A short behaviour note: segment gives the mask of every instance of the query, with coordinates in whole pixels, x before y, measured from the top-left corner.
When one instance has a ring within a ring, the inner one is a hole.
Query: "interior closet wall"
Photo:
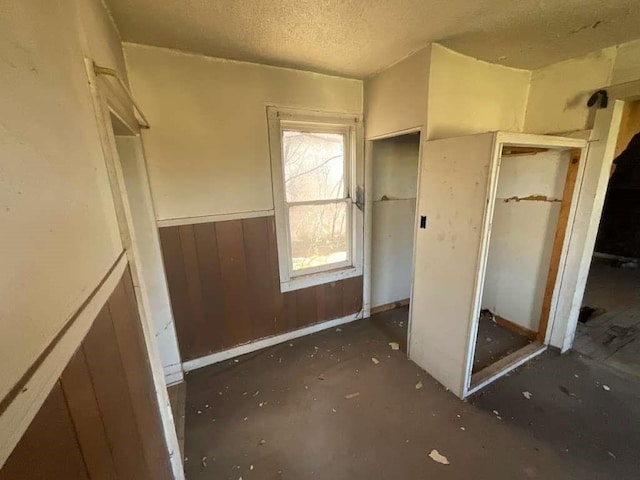
[[[372,291],[371,304],[373,308],[398,302],[409,298],[411,290],[415,212],[420,138],[420,134],[411,134],[398,137],[374,141],[372,167],[373,173],[372,195],[373,199],[372,246]]]
[[[538,330],[547,277],[569,160],[569,152],[548,151],[535,154],[503,156],[500,168],[482,303],[482,308],[490,310],[496,315],[534,332]]]

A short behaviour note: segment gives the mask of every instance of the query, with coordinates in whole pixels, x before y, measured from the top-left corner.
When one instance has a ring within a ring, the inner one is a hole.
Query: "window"
[[[361,152],[358,142],[362,143],[361,123],[357,117],[335,116],[271,108],[268,111],[277,241],[282,291],[288,291],[362,274],[362,213],[356,205],[353,194],[356,190]]]

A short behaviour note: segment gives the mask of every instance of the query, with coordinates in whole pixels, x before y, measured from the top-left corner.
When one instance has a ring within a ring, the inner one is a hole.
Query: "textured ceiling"
[[[514,67],[532,69],[640,37],[640,1],[636,0],[106,0],[125,41],[179,49],[212,56],[292,67],[359,78],[368,76],[399,60],[434,40],[464,54]]]

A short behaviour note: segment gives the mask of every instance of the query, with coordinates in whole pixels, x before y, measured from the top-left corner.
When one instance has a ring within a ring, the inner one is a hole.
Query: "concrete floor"
[[[473,366],[473,373],[477,372],[527,345],[532,342],[528,338],[517,333],[503,326],[499,325],[485,316],[481,316],[479,322]]]
[[[594,258],[590,271],[582,305],[594,308],[598,311],[585,323],[579,323],[574,344],[574,350],[592,359],[634,375],[640,376],[640,269],[615,268],[610,261]]]
[[[185,466],[187,479],[329,479],[333,480],[384,479],[576,479],[637,478],[640,467],[640,400],[638,384],[578,357],[547,354],[527,367],[499,381],[469,403],[458,400],[407,358],[403,350],[392,350],[388,344],[391,340],[403,344],[406,333],[406,308],[276,346],[187,375]],[[447,457],[451,465],[437,463],[427,456],[434,448]],[[521,391],[530,391],[534,396],[528,401]]]

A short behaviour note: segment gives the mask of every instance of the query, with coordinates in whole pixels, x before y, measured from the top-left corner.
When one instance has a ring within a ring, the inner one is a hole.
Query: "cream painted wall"
[[[157,219],[169,219],[268,210],[273,208],[266,112],[266,105],[362,114],[362,81],[281,68],[212,58],[153,47],[125,43],[125,51],[133,92],[154,128],[142,133]]]
[[[500,130],[519,133],[523,128],[531,72],[489,63],[462,55],[433,43],[431,53],[428,93],[427,140]]]
[[[364,93],[365,133],[366,139],[424,126],[426,115],[431,49],[430,45],[368,79],[364,82]]]
[[[373,202],[372,239],[371,306],[374,307],[395,302],[409,298],[411,293],[414,231],[420,135],[405,135],[400,137],[380,140],[373,142],[373,186],[372,190]]]
[[[84,65],[84,56],[96,56],[107,66],[118,68],[122,63],[117,35],[93,33],[93,42],[85,43],[81,23],[91,12],[87,25],[90,29],[102,7],[99,0],[53,1],[24,0],[17,2],[3,2],[0,18],[0,82],[5,93],[0,96],[0,262],[0,399],[4,397],[97,286],[114,263],[122,249]]]
[[[560,202],[534,201],[514,201],[513,197],[523,198],[533,195],[545,196],[550,199],[561,199],[569,161],[568,152],[550,152],[533,155],[506,156],[502,158],[499,174],[489,250],[483,291],[482,308],[487,308],[497,315],[533,331],[538,330],[552,249],[560,206]]]
[[[525,122],[525,131],[532,133],[559,133],[589,128],[588,122],[589,112],[586,103],[590,95],[597,89],[610,83],[612,69],[615,61],[616,49],[612,47],[580,58],[569,60],[543,68],[532,73],[530,94]]]

